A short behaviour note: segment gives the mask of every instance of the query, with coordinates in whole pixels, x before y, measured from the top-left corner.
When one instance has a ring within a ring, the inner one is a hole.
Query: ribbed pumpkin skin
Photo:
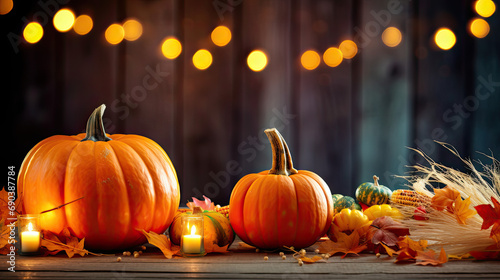
[[[355,195],[357,200],[369,206],[376,205],[385,204],[389,203],[389,200],[391,196],[392,192],[388,187],[382,186],[375,186],[374,183],[369,182],[365,182],[356,189]]]
[[[204,246],[207,253],[210,253],[211,244],[216,244],[220,247],[223,247],[227,245],[231,245],[234,240],[235,236],[233,230],[229,221],[225,216],[217,212],[206,211],[201,214],[204,218]],[[175,217],[170,227],[169,232],[170,239],[173,244],[180,245],[181,233],[182,235],[181,220],[182,216],[191,214],[191,212],[181,213],[178,212]]]
[[[126,248],[144,243],[146,239],[138,229],[160,233],[165,231],[173,219],[180,202],[179,186],[175,170],[165,151],[156,143],[150,139],[137,135],[125,135],[121,134],[107,135],[113,140],[107,141],[83,141],[85,133],[73,136],[52,136],[40,142],[28,153],[19,172],[18,191],[22,200],[24,213],[39,213],[82,197],[85,197],[60,209],[40,215],[42,229],[58,233],[66,227],[78,238],[85,238],[85,247],[94,250],[112,250]]]
[[[279,175],[268,175],[268,171],[246,175],[237,183],[232,192],[230,200],[230,221],[236,234],[246,243],[264,249],[273,249],[285,246],[293,246],[297,248],[304,248],[313,244],[328,231],[333,218],[333,203],[329,187],[319,176],[312,172],[300,170],[297,173],[289,176]]]

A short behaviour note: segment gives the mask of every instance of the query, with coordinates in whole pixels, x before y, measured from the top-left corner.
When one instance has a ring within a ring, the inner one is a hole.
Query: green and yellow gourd
[[[374,182],[366,182],[360,185],[357,189],[355,193],[356,199],[361,202],[369,206],[376,205],[385,204],[389,203],[390,198],[392,194],[392,192],[389,188],[378,183],[379,178],[375,175],[373,176]]]
[[[342,196],[335,201],[334,206],[334,212],[336,213],[340,213],[341,210],[347,208],[347,209],[356,210],[361,210],[361,206],[357,203],[356,203],[355,199],[349,196]]]

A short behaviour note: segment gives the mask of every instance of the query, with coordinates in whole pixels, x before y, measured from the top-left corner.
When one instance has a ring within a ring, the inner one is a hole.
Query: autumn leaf
[[[460,196],[456,198],[453,208],[453,213],[457,219],[457,221],[461,224],[466,224],[466,220],[471,217],[477,214],[476,210],[472,209],[469,207],[471,203],[470,201],[470,197],[464,200],[462,200]]]
[[[344,253],[343,258],[349,254],[353,254],[357,255],[364,250],[367,249],[367,244],[360,244],[360,237],[357,231],[355,231],[349,235],[342,232],[340,232],[336,242],[330,241],[323,242],[318,248],[321,253],[327,253],[331,255],[338,253]]]
[[[228,250],[229,244],[226,245],[221,247],[215,243],[204,248],[206,252],[215,253],[226,253],[230,252]]]
[[[423,252],[427,247],[427,241],[425,240],[413,241],[410,237],[406,236],[404,238],[400,238],[400,239],[397,243],[397,244],[400,249],[396,254],[398,254],[395,263],[410,261],[415,261],[417,256],[418,252]]]
[[[405,227],[399,222],[394,220],[389,216],[383,216],[378,218],[373,221],[370,227],[370,231],[368,235],[370,241],[375,244],[383,243],[388,246],[395,246],[400,236],[405,236],[410,234],[409,229]]]
[[[481,229],[489,229],[492,225],[493,227],[491,231],[490,237],[494,239],[496,243],[500,243],[500,203],[493,197],[491,197],[494,207],[489,204],[484,204],[475,206],[477,213],[482,217],[483,221]]]
[[[446,253],[442,247],[439,255],[433,250],[421,251],[417,251],[416,259],[421,261],[416,263],[418,265],[428,265],[437,266],[447,262],[448,258]]]
[[[452,187],[446,186],[445,188],[441,189],[434,189],[435,194],[432,198],[431,202],[431,206],[437,210],[440,211],[444,210],[445,208],[452,212],[451,210],[453,206],[453,203],[457,200],[455,199],[460,198],[460,193]]]
[[[193,202],[188,202],[187,205],[192,211],[196,205],[200,207],[204,210],[212,211],[215,210],[215,206],[213,202],[207,197],[204,195],[203,194],[204,201],[199,200],[192,196]]]
[[[60,233],[60,238],[51,232],[49,231],[43,231],[43,237],[41,241],[41,247],[45,248],[45,254],[54,255],[62,251],[65,251],[68,257],[71,258],[76,254],[80,255],[82,257],[90,253],[88,250],[84,249],[84,242],[85,238],[78,240],[78,238],[74,236],[73,237],[67,228]],[[97,255],[101,255],[92,253],[90,254]]]
[[[162,252],[166,258],[170,259],[176,254],[180,251],[180,250],[179,246],[176,246],[172,244],[170,240],[166,235],[162,234],[158,234],[154,232],[150,231],[148,234],[145,230],[142,230],[142,232],[146,237],[149,243],[159,248]]]
[[[383,243],[380,243],[381,247],[382,245],[388,255],[391,257],[396,254],[397,254],[396,250],[393,249]]]
[[[320,256],[313,256],[312,258],[305,256],[302,256],[295,258],[298,259],[302,260],[303,263],[310,264],[320,261],[326,262],[326,260]]]

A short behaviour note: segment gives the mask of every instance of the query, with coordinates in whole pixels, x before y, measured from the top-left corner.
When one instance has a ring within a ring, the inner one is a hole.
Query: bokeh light
[[[28,25],[24,28],[23,35],[24,39],[29,43],[33,44],[38,42],[43,36],[43,29],[41,25],[39,23],[35,22],[31,22],[27,24]]]
[[[214,44],[221,47],[227,45],[231,40],[231,31],[225,26],[218,26],[213,30],[211,34],[211,38]]]
[[[11,0],[0,0],[0,15],[4,15],[9,13],[12,10],[13,6],[13,1]]]
[[[343,55],[343,58],[347,59],[351,59],[356,55],[358,50],[357,46],[355,42],[351,40],[344,40],[339,46],[339,48]]]
[[[481,16],[487,18],[485,17],[490,17],[495,12],[496,8],[496,6],[494,2],[490,0],[478,0],[477,2],[476,0],[474,7],[477,13]]]
[[[176,38],[170,37],[163,41],[161,48],[162,53],[166,58],[170,59],[174,59],[178,57],[181,54],[182,50],[182,45]]]
[[[323,59],[325,63],[326,64],[331,67],[335,67],[339,65],[342,61],[343,59],[343,55],[342,51],[339,48],[331,47],[325,51],[323,55]]]
[[[402,35],[399,29],[395,27],[387,27],[382,34],[382,40],[384,44],[390,47],[395,47],[399,45],[402,40]]]
[[[490,26],[489,25],[484,19],[478,18],[477,19],[473,19],[470,23],[469,27],[469,31],[476,37],[479,38],[483,38],[487,36],[490,30]]]
[[[318,67],[320,63],[321,59],[319,55],[316,51],[312,50],[308,50],[303,53],[301,57],[301,63],[304,68],[308,70],[312,70]]]
[[[143,30],[142,24],[137,20],[133,19],[129,19],[123,23],[124,35],[124,39],[128,40],[129,41],[134,41],[141,37]]]
[[[247,60],[247,64],[249,68],[253,71],[257,72],[261,71],[267,66],[268,60],[267,56],[263,51],[259,50],[254,50],[248,55]]]
[[[53,20],[53,24],[56,29],[57,30],[61,32],[66,32],[70,30],[73,26],[75,22],[75,16],[73,12],[71,10],[67,9],[60,9],[54,16]]]
[[[208,50],[204,49],[199,49],[193,56],[192,61],[194,65],[197,69],[204,70],[211,66],[213,60],[211,54]]]
[[[76,33],[80,35],[84,35],[89,33],[92,30],[93,26],[93,21],[91,17],[87,15],[79,15],[75,20],[75,22],[73,28]]]
[[[111,44],[115,45],[120,43],[124,38],[124,31],[123,27],[119,24],[114,23],[116,24],[112,24],[106,29],[105,34],[106,41]]]
[[[435,42],[438,47],[444,50],[448,50],[452,48],[455,44],[456,42],[456,37],[455,35],[450,29],[446,28],[441,28],[435,33],[434,40]]]

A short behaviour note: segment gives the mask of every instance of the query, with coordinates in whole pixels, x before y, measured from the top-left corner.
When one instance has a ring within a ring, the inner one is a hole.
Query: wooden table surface
[[[343,259],[336,255],[326,261],[299,266],[296,260],[292,257],[292,253],[286,253],[287,259],[283,261],[278,252],[257,252],[240,246],[238,238],[230,248],[230,252],[225,254],[212,254],[199,258],[186,258],[176,257],[172,259],[166,259],[156,247],[149,247],[137,258],[130,256],[125,257],[120,254],[105,256],[90,256],[69,258],[63,253],[53,256],[16,256],[15,263],[15,272],[8,271],[7,256],[0,256],[0,279],[132,279],[171,278],[179,279],[188,278],[219,279],[323,279],[327,278],[336,279],[350,278],[357,279],[450,279],[462,278],[467,279],[500,279],[500,261],[451,261],[439,267],[419,266],[413,263],[403,264],[395,264],[394,259],[384,255],[378,259],[374,254],[362,254],[358,257],[347,257]],[[308,255],[314,255],[314,245],[308,249]],[[117,262],[118,255],[122,258],[121,262]],[[268,260],[263,259],[267,254]]]

